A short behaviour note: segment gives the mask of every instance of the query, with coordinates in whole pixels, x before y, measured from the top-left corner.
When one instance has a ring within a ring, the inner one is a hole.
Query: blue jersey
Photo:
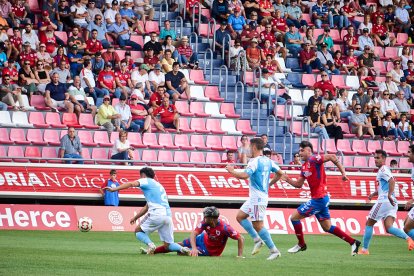
[[[119,204],[119,198],[118,191],[112,192],[105,190],[104,193],[104,202],[105,206],[118,206]],[[109,179],[106,184],[103,185],[103,187],[109,187],[114,188],[120,186],[120,185],[117,181],[113,181],[110,179]]]
[[[139,188],[141,189],[144,195],[147,202],[149,208],[147,212],[151,215],[162,215],[171,216],[171,211],[168,200],[166,192],[163,186],[158,182],[150,178],[143,178],[138,180],[140,184]]]
[[[249,191],[250,203],[256,205],[267,205],[268,199],[269,180],[271,172],[278,172],[280,169],[278,165],[273,161],[267,157],[261,156],[255,158],[251,158],[245,171],[250,177],[249,182]]]

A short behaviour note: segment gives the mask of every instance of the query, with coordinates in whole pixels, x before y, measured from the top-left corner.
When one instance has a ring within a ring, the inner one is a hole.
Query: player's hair
[[[411,151],[412,152],[414,153],[414,144],[412,145],[410,145],[409,148]]]
[[[391,159],[390,165],[397,165],[398,164],[397,160],[393,159],[392,161]]]
[[[268,135],[264,133],[259,136],[261,137],[268,137]]]
[[[203,216],[206,217],[218,218],[220,216],[220,212],[219,212],[218,208],[217,208],[214,206],[208,206],[210,207],[205,207],[203,211]]]
[[[299,146],[300,148],[304,148],[309,147],[313,153],[313,147],[312,143],[311,143],[308,141],[302,141]]]
[[[265,145],[263,139],[259,138],[252,138],[250,141],[251,144],[255,146],[258,151],[263,150]]]
[[[388,157],[387,156],[387,154],[384,150],[378,149],[375,151],[375,154],[379,154],[384,158]]]
[[[118,172],[114,169],[111,169],[110,171],[110,175],[116,174]]]
[[[140,174],[145,174],[148,178],[152,178],[152,180],[155,176],[155,173],[152,168],[146,167],[145,167],[140,170]]]

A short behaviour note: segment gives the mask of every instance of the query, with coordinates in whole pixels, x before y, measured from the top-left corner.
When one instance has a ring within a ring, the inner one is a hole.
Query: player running
[[[220,256],[225,248],[228,238],[230,238],[238,241],[238,253],[237,257],[243,258],[243,254],[244,238],[228,224],[219,219],[220,214],[218,209],[213,206],[204,208],[203,213],[204,219],[199,224],[196,229],[192,231],[190,238],[184,240],[181,245],[192,249],[190,255],[195,257],[200,256]],[[155,249],[154,254],[170,252],[166,247],[160,246]],[[146,253],[146,249],[141,248],[142,253]]]
[[[294,227],[296,235],[298,239],[298,244],[288,250],[289,253],[297,253],[307,249],[302,228],[301,220],[314,214],[323,230],[336,236],[347,242],[351,245],[351,255],[356,255],[361,242],[354,239],[341,230],[340,228],[332,225],[329,210],[329,198],[326,187],[326,178],[324,164],[329,161],[335,164],[341,173],[343,181],[348,181],[345,171],[335,155],[330,154],[322,155],[313,155],[313,147],[311,143],[307,141],[301,141],[299,154],[304,162],[302,166],[301,173],[297,181],[291,179],[285,174],[282,179],[291,185],[297,188],[301,188],[306,179],[309,185],[311,193],[311,200],[299,206],[295,212],[291,215],[291,222]]]
[[[412,239],[414,239],[414,208],[412,208],[409,212],[405,221],[404,226],[404,230],[408,235]],[[414,164],[414,145],[410,145],[408,151],[408,161]],[[406,203],[405,208],[407,210],[409,210],[414,202],[414,198],[413,198]],[[413,182],[414,180],[414,168],[412,168],[411,174],[411,178]]]
[[[156,248],[155,244],[150,239],[148,235],[157,230],[161,239],[164,243],[164,247],[168,248],[171,251],[180,252],[186,254],[190,253],[190,249],[182,246],[174,242],[173,231],[173,225],[170,208],[165,189],[160,183],[154,180],[155,175],[154,170],[148,167],[145,167],[140,170],[140,177],[137,181],[125,183],[115,188],[105,187],[104,189],[112,192],[133,187],[137,187],[141,189],[147,202],[147,204],[130,221],[131,225],[135,223],[137,219],[148,213],[147,215],[135,229],[136,238],[148,246],[147,250],[148,254],[153,254]]]
[[[387,233],[406,240],[408,244],[408,248],[410,251],[414,249],[414,241],[405,233],[400,229],[393,227],[393,225],[397,216],[398,204],[394,194],[395,181],[389,168],[385,164],[387,155],[385,151],[381,150],[375,150],[375,165],[379,168],[376,179],[378,186],[377,191],[369,195],[368,199],[371,200],[374,196],[378,196],[378,200],[371,209],[366,223],[363,241],[363,248],[357,253],[363,255],[369,255],[368,249],[373,233],[373,227],[378,220],[383,220]]]
[[[273,260],[281,256],[280,252],[272,241],[270,234],[264,226],[263,222],[268,202],[268,192],[269,186],[275,183],[279,180],[284,173],[275,162],[267,157],[262,156],[262,152],[265,144],[261,138],[254,138],[250,140],[250,147],[252,156],[245,170],[237,173],[232,165],[227,165],[226,168],[228,172],[238,179],[249,179],[249,198],[242,206],[238,212],[236,219],[253,239],[255,243],[252,253],[253,256],[258,253],[263,245],[264,242],[270,250],[270,255],[266,260]],[[275,172],[274,176],[269,184],[270,172]],[[252,222],[247,219],[250,217]]]

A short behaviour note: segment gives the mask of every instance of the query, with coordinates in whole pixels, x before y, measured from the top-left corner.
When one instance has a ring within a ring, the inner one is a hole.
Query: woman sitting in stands
[[[341,126],[338,125],[340,118],[336,117],[333,113],[333,108],[332,104],[328,103],[326,107],[325,112],[322,116],[322,121],[329,136],[334,138],[336,144],[338,139],[343,139],[343,135]]]
[[[378,107],[373,107],[368,118],[368,122],[371,124],[375,135],[384,138],[388,136],[386,132],[386,128],[383,125],[383,124],[382,120],[380,116],[380,112]]]
[[[329,136],[326,129],[322,123],[321,121],[321,117],[319,111],[318,104],[314,104],[310,112],[308,120],[310,125],[310,129],[311,133],[315,133],[319,135],[321,138],[322,139],[329,139]]]
[[[38,60],[36,65],[37,65],[35,69],[34,67],[34,74],[36,79],[39,83],[37,86],[37,90],[44,94],[45,92],[46,85],[51,82],[51,79],[49,75],[49,71],[44,68],[46,62]]]
[[[112,154],[111,159],[120,160],[131,160],[135,157],[133,157],[133,152],[134,148],[131,147],[129,141],[127,140],[128,132],[124,131],[120,131],[119,134],[119,139],[116,139],[114,145],[112,149]],[[128,162],[125,162],[124,165],[128,165]]]

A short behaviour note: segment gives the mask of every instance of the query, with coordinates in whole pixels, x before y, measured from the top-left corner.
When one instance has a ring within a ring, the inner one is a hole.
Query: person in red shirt
[[[31,49],[31,45],[29,41],[25,42],[23,48],[23,52],[20,53],[20,66],[21,64],[22,68],[25,61],[31,62],[30,63],[31,68],[34,68],[37,61],[37,56],[35,52]]]
[[[311,42],[308,40],[306,40],[304,50],[299,53],[300,61],[302,68],[307,74],[311,74],[312,73],[312,69],[319,69],[320,71],[324,71],[323,65],[321,63],[315,52],[311,47]]]
[[[355,49],[349,49],[347,52],[348,54],[343,63],[345,66],[343,67],[347,69],[345,71],[351,72],[354,74],[352,75],[357,75],[359,67],[358,56],[357,58],[354,54]]]
[[[149,70],[153,70],[155,65],[160,63],[159,57],[154,55],[154,51],[151,47],[148,51],[145,52],[144,63],[151,69]]]
[[[10,77],[10,84],[17,84],[18,80],[18,72],[15,66],[15,62],[14,58],[10,58],[5,64],[5,66],[2,71],[2,75],[9,75]]]
[[[188,43],[188,38],[187,36],[183,36],[181,40],[181,45],[177,47],[178,57],[178,61],[180,64],[180,68],[184,65],[192,69],[197,69],[198,65],[198,60],[197,53],[193,53],[193,51],[191,47]]]
[[[140,127],[138,128],[141,129],[143,133],[147,132],[151,132],[151,126],[150,128],[151,121],[151,117],[149,114],[149,112],[143,104],[139,104],[138,101],[138,97],[136,94],[132,94],[130,100],[130,105],[129,105],[131,112],[132,118],[132,122]]]
[[[165,86],[158,86],[156,93],[152,93],[149,100],[150,102],[150,104],[149,104],[153,110],[155,110],[159,107],[161,106],[162,100],[165,97],[169,97],[169,95],[166,91]]]
[[[359,50],[358,37],[356,34],[355,29],[353,25],[350,25],[347,30],[348,33],[343,37],[344,44],[345,46],[345,51],[346,53],[349,49],[353,49],[355,50],[354,52],[356,56],[358,56],[362,54],[362,51]]]
[[[241,34],[241,40],[243,48],[246,48],[250,45],[250,41],[254,38],[259,39],[260,37],[260,33],[256,30],[257,28],[257,23],[254,21],[252,21],[248,24],[244,25],[244,28]]]
[[[261,44],[260,42],[260,47],[263,47],[266,40],[269,40],[271,44],[272,47],[274,47],[276,42],[276,38],[275,37],[274,32],[272,32],[272,24],[268,23],[265,27],[265,30],[260,33],[260,38]]]
[[[383,8],[381,5],[375,6],[373,5],[372,7],[374,10],[376,6],[377,8],[378,9],[370,14],[371,22],[377,22],[377,18],[380,17],[383,19],[383,23],[385,20],[384,6]]]
[[[352,6],[350,6],[350,0],[344,0],[344,6],[339,10],[343,13],[341,14],[347,17],[349,21],[354,21],[354,17],[358,14]],[[347,27],[349,26],[344,26]]]
[[[89,55],[93,55],[97,52],[101,52],[103,50],[103,46],[101,42],[97,39],[98,33],[99,32],[95,29],[94,28],[91,32],[91,38],[86,41],[86,43],[85,54]]]
[[[271,21],[271,26],[273,26],[273,32],[275,33],[279,40],[283,38],[288,30],[286,19],[282,17],[281,12],[281,10],[276,10],[275,18]]]
[[[46,33],[49,29],[50,30],[54,31],[58,29],[58,26],[56,25],[50,20],[48,11],[44,10],[42,13],[42,18],[40,22],[38,24],[38,37],[40,42],[45,43],[46,39]]]
[[[236,161],[234,157],[234,152],[229,150],[229,151],[226,152],[226,159],[221,160],[221,163],[226,164],[221,167],[224,168],[225,168],[227,164],[231,163],[232,164],[236,163]],[[238,168],[236,165],[235,168]]]
[[[13,18],[14,22],[14,26],[19,27],[17,26],[24,25],[30,22],[30,19],[28,18],[27,17],[28,14],[24,5],[22,4],[26,1],[14,0],[12,2],[11,12],[13,12],[9,15]]]
[[[133,85],[131,79],[131,75],[128,69],[126,60],[125,59],[121,61],[121,68],[115,72],[115,80],[117,88],[120,89],[127,99],[129,93],[133,90]]]
[[[299,154],[303,162],[300,175],[297,180],[293,180],[285,174],[281,179],[296,188],[301,188],[307,180],[310,189],[311,199],[297,208],[291,216],[291,222],[294,228],[298,240],[298,244],[288,250],[289,253],[297,253],[307,249],[302,228],[301,219],[315,215],[324,231],[332,234],[342,239],[351,245],[351,255],[357,255],[361,242],[351,237],[339,228],[331,224],[329,209],[329,196],[326,187],[326,177],[324,163],[331,161],[339,170],[342,175],[342,181],[347,181],[349,180],[343,167],[335,154],[313,155],[313,145],[308,141],[301,141]]]
[[[112,94],[114,98],[119,98],[121,94],[121,89],[117,88],[116,86],[115,75],[112,69],[112,65],[110,62],[105,64],[104,70],[99,73],[98,78],[99,88],[101,88],[105,93],[106,94]]]
[[[162,100],[162,105],[155,110],[152,115],[156,128],[163,132],[166,132],[165,128],[175,128],[178,134],[180,132],[179,129],[179,115],[177,110],[175,106],[174,105],[169,103],[169,98],[165,96]],[[158,115],[160,115],[160,120],[154,118]]]
[[[325,94],[327,90],[331,92],[333,97],[337,98],[336,97],[336,89],[335,87],[329,79],[329,77],[328,73],[324,72],[322,72],[321,75],[322,80],[315,83],[313,87],[313,89],[319,88],[323,92],[323,96]]]
[[[377,17],[376,24],[373,25],[372,30],[373,39],[375,44],[375,46],[387,47],[389,46],[393,47],[395,45],[396,39],[395,37],[392,38],[390,37],[386,27],[383,23],[384,22],[382,17]]]
[[[271,15],[274,11],[274,9],[270,0],[259,0],[259,6],[260,10],[259,15],[263,18],[261,23],[263,24],[270,23],[273,18]]]
[[[8,37],[12,48],[11,52],[12,56],[14,56],[17,60],[17,58],[22,50],[22,40],[20,30],[18,27],[14,27],[13,30],[13,35]]]
[[[291,165],[297,165],[294,167],[289,167],[289,170],[301,170],[301,168],[302,165],[299,153],[295,153],[294,155],[294,159],[288,164]],[[298,167],[299,165],[300,167]]]

